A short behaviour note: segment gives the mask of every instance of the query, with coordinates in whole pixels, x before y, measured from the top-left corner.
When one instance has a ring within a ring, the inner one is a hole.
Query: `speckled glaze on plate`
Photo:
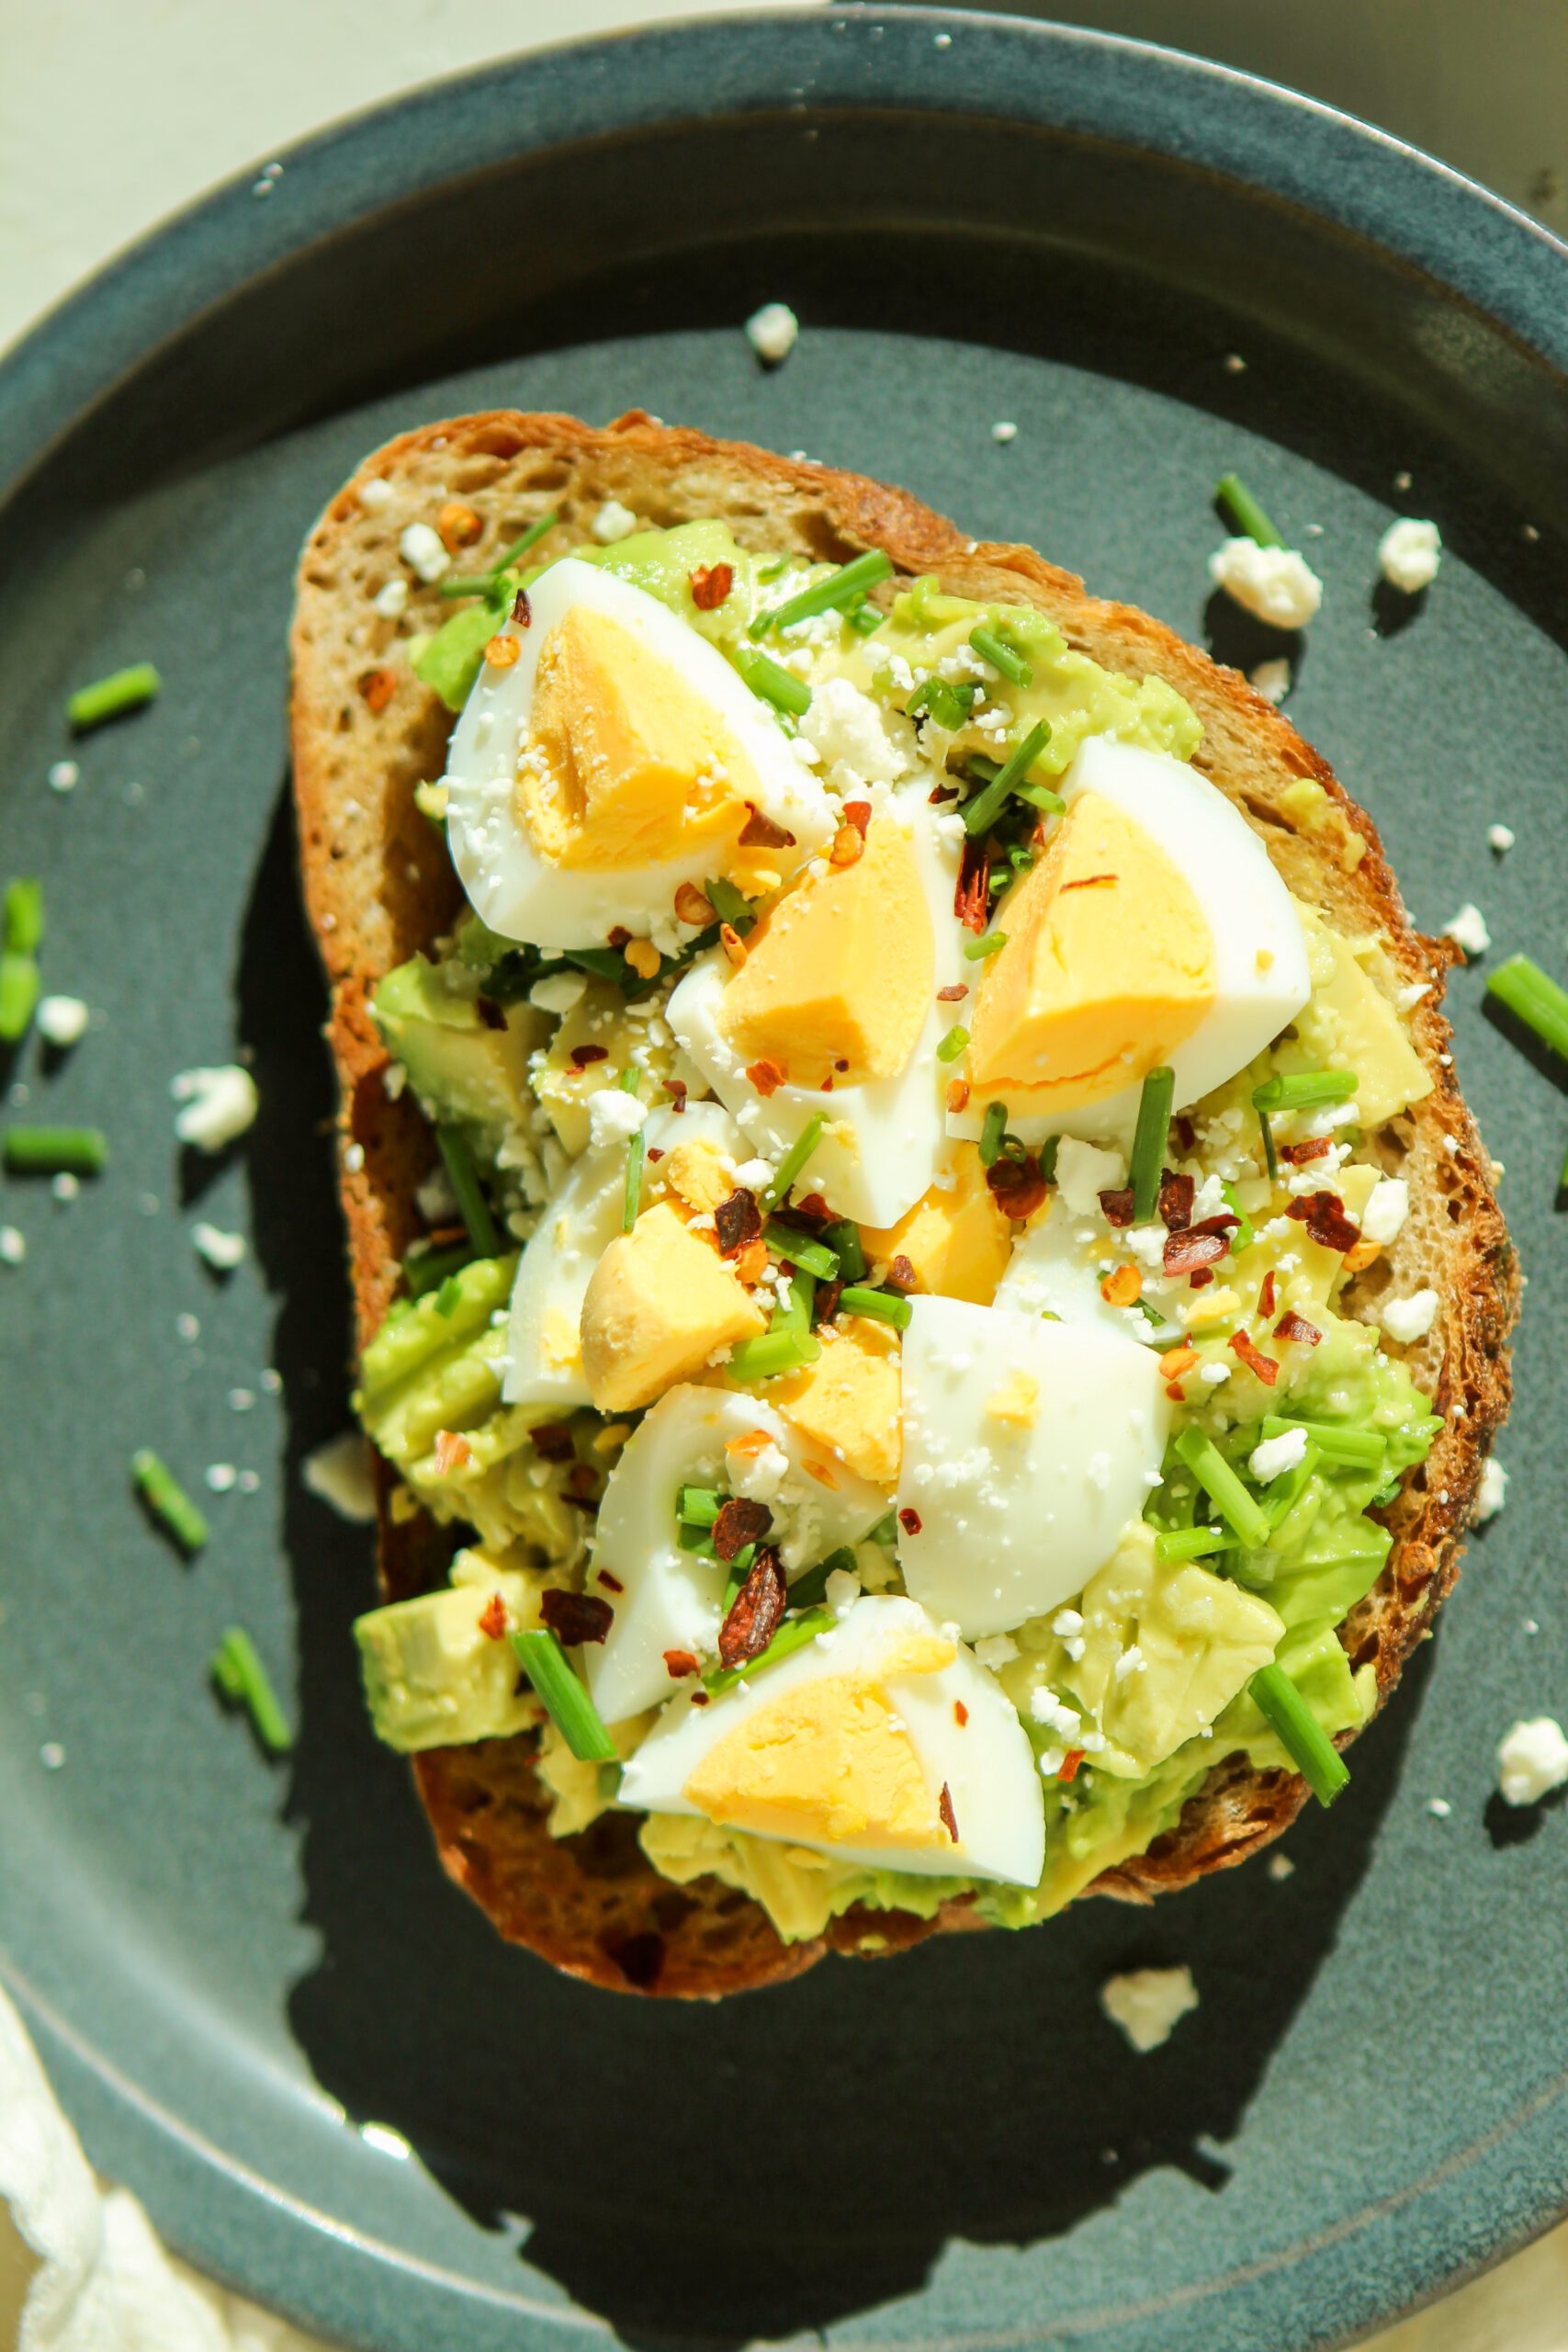
[[[1559,1494],[1568,1281],[1551,1201],[1565,1122],[1561,1096],[1482,1015],[1479,973],[1454,982],[1461,1073],[1508,1172],[1504,1195],[1532,1281],[1505,1458],[1514,1490],[1396,1705],[1356,1751],[1351,1792],[1290,1835],[1291,1878],[1244,1869],[1145,1915],[1098,1902],[1032,1935],[947,1939],[887,1966],[837,1965],[713,2011],[614,2000],[504,1949],[434,1869],[403,1769],[364,1727],[346,1628],[370,1590],[369,1544],[301,1489],[300,1456],[344,1424],[345,1308],[327,1144],[321,991],[298,904],[285,785],[284,629],[300,536],[364,447],[430,414],[497,401],[609,417],[631,404],[900,481],[979,533],[1021,537],[1235,659],[1295,653],[1294,716],[1381,823],[1416,918],[1434,928],[1473,897],[1499,943],[1562,961],[1560,811],[1568,724],[1568,254],[1517,214],[1382,136],[1256,82],[1136,45],[1015,21],[906,9],[715,20],[532,58],[421,93],[293,151],[268,196],[242,180],[174,222],[60,311],[0,368],[5,864],[47,879],[49,985],[80,989],[106,1017],[58,1071],[19,1060],[30,1112],[103,1121],[113,1163],[73,1204],[7,1180],[0,1216],[27,1233],[27,1265],[0,1278],[5,1621],[0,1626],[0,1962],[97,2164],[136,2187],[173,2241],[208,2268],[372,2352],[627,2343],[710,2347],[818,2329],[848,2346],[1284,2352],[1345,2340],[1519,2244],[1568,2203],[1568,1987],[1562,1810],[1506,1821],[1490,1794],[1493,1745],[1515,1713],[1568,1708]],[[1236,466],[1328,582],[1309,641],[1283,650],[1206,594],[1213,481]],[[252,1625],[301,1726],[297,1753],[270,1771],[205,1684],[214,1636],[234,1616]],[[254,1133],[217,1164],[177,1157],[168,1078],[243,1046],[264,1099]],[[150,1442],[196,1485],[209,1463],[255,1474],[211,1498],[212,1545],[185,1567],[135,1510],[123,1465]],[[1107,1972],[1182,1959],[1203,1997],[1162,2052],[1135,2059],[1097,2007]],[[156,707],[82,743],[74,794],[50,791],[68,687],[137,656],[165,673]],[[1437,587],[1414,605],[1377,586],[1376,539],[1396,508],[1437,516],[1449,548]],[[806,322],[788,364],[763,373],[739,323],[772,298]],[[191,1248],[196,1216],[250,1231],[250,1261],[220,1284]],[[1501,817],[1519,845],[1497,865],[1484,835]]]

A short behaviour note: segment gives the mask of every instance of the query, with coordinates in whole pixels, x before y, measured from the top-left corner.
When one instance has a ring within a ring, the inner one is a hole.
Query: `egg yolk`
[[[752,934],[748,957],[726,989],[722,1021],[730,1044],[749,1060],[771,1060],[794,1084],[815,1089],[894,1077],[904,1069],[924,1025],[934,983],[935,940],[912,838],[896,820],[884,817],[869,825],[863,852],[853,864],[807,876]]]
[[[541,647],[534,683],[528,740],[519,763],[517,790],[523,821],[540,857],[565,867],[611,870],[671,860],[715,843],[724,863],[761,789],[749,759],[722,719],[677,670],[623,624],[590,607],[578,605],[562,616]]]
[[[1096,1102],[1140,1080],[1192,1034],[1215,1001],[1214,939],[1196,896],[1182,872],[1142,826],[1104,796],[1086,791],[1070,804],[1045,853],[1010,895],[996,919],[1007,944],[987,961],[974,1001],[968,1059],[970,1083],[977,1097],[996,1092],[1041,1113]]]
[[[882,1682],[870,1677],[842,1675],[800,1682],[780,1699],[759,1706],[711,1747],[685,1783],[685,1798],[718,1825],[813,1844],[918,1849],[947,1848],[953,1842],[906,1728]],[[884,1673],[939,1672],[956,1655],[952,1643],[913,1636],[882,1665]]]

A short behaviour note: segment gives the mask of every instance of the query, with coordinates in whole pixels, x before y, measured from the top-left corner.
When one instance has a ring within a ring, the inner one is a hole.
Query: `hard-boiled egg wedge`
[[[756,1396],[684,1384],[671,1389],[650,1409],[625,1447],[604,1487],[589,1576],[589,1589],[610,1600],[615,1613],[604,1643],[585,1648],[583,1659],[593,1701],[606,1722],[620,1721],[664,1700],[682,1670],[682,1655],[714,1662],[728,1573],[722,1562],[682,1548],[677,1513],[680,1490],[687,1485],[716,1489],[765,1504],[774,1521],[767,1540],[776,1544],[786,1579],[796,1576],[844,1544],[853,1543],[886,1514],[887,1497],[797,1432],[784,1417]]]
[[[631,1758],[621,1781],[622,1802],[636,1808],[704,1816],[722,1826],[804,1847],[868,1868],[1037,1885],[1044,1862],[1043,1785],[1021,1719],[988,1671],[907,1598],[865,1596],[828,1632],[699,1707],[677,1696]]]
[[[1106,1287],[1119,1263],[1125,1272],[1126,1261],[1108,1250],[1106,1223],[1075,1220],[1058,1191],[1051,1195],[1046,1207],[1019,1238],[992,1303],[1032,1318],[1049,1317],[1067,1326],[1088,1324],[1145,1345],[1157,1339],[1172,1344],[1180,1335],[1180,1327],[1170,1322],[1156,1300],[1153,1320],[1135,1304],[1122,1303],[1112,1278],[1110,1295]]]
[[[591,1402],[581,1347],[581,1305],[595,1266],[606,1247],[622,1229],[626,1183],[627,1143],[625,1139],[588,1148],[571,1166],[521,1258],[511,1297],[507,1367],[502,1395],[508,1405],[546,1403],[566,1410]],[[705,1138],[732,1159],[745,1158],[745,1148],[734,1123],[717,1102],[693,1102],[680,1114],[667,1107],[649,1112],[641,1128],[646,1148],[644,1191],[649,1200],[656,1195],[658,1168],[671,1150]]]
[[[1172,1413],[1154,1354],[1128,1338],[1085,1324],[1068,1325],[943,1297],[914,1298],[902,1350],[903,1449],[897,1493],[898,1555],[907,1588],[941,1622],[953,1622],[967,1638],[1007,1631],[1070,1600],[1111,1555],[1127,1523],[1138,1518],[1158,1476]]]
[[[1098,736],[1084,744],[1058,786],[1067,805],[1038,861],[999,900],[991,925],[1006,945],[984,960],[969,1023],[967,1105],[950,1119],[953,1133],[977,1135],[990,1102],[1005,1102],[1011,1131],[1029,1143],[1053,1134],[1125,1138],[1134,1128],[1142,1079],[1162,1063],[1174,1069],[1176,1108],[1193,1102],[1244,1069],[1309,1001],[1311,984],[1302,922],[1262,843],[1230,801],[1187,763]]]
[[[527,593],[525,617],[512,617],[497,635],[516,657],[485,661],[452,737],[447,763],[447,837],[456,868],[472,906],[494,933],[549,949],[603,944],[616,927],[645,936],[673,929],[677,888],[723,875],[753,896],[774,886],[830,837],[836,821],[829,797],[796,759],[775,720],[716,648],[646,592],[596,567],[568,557],[548,567]]]
[[[671,998],[668,1019],[682,1048],[740,1125],[752,1150],[777,1162],[818,1114],[828,1124],[810,1159],[809,1185],[836,1212],[874,1227],[890,1227],[926,1191],[945,1152],[942,1102],[947,1073],[934,1048],[953,1020],[953,1006],[938,994],[972,978],[953,913],[962,828],[929,806],[925,781],[886,797],[870,820],[860,857],[806,875],[753,933],[739,971],[719,950],[696,963]]]

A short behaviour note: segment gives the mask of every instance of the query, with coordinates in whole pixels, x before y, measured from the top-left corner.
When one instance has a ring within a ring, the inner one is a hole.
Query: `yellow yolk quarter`
[[[801,1433],[874,1484],[891,1487],[897,1477],[900,1451],[900,1385],[897,1336],[889,1327],[865,1317],[848,1317],[819,1331],[820,1353],[817,1361],[769,1383],[768,1398]]]
[[[988,1305],[1008,1265],[1013,1243],[1012,1226],[986,1182],[986,1172],[975,1145],[960,1145],[953,1164],[953,1182],[946,1185],[934,1183],[894,1227],[867,1229],[862,1235],[867,1252],[874,1261],[889,1263],[901,1255],[913,1271],[915,1290]]]
[[[1071,801],[1044,854],[1005,899],[995,919],[1008,944],[983,967],[970,1025],[967,1076],[976,1097],[999,1091],[1038,1112],[1104,1099],[1140,1080],[1193,1033],[1216,1001],[1216,972],[1213,937],[1195,893],[1177,865],[1134,818],[1109,797],[1087,789]]]
[[[569,608],[550,630],[537,659],[528,741],[519,765],[517,793],[522,819],[540,857],[560,866],[615,869],[671,860],[712,843],[716,865],[725,863],[761,790],[749,759],[722,718],[673,666],[615,617],[581,604]]]
[[[730,1045],[749,1061],[769,1060],[795,1086],[851,1085],[897,1076],[905,1069],[925,1023],[932,994],[935,950],[932,923],[911,837],[897,820],[886,816],[870,823],[859,859],[803,878],[751,936],[749,955],[724,993],[723,1025]]]
[[[592,1402],[601,1411],[636,1410],[649,1404],[672,1385],[700,1372],[716,1351],[762,1331],[766,1320],[734,1273],[709,1244],[689,1229],[670,1204],[661,1202],[641,1214],[630,1233],[615,1236],[596,1264],[583,1300],[581,1330],[582,1365]]]

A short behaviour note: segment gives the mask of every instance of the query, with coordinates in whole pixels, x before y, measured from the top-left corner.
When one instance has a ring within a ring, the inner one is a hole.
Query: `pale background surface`
[[[0,347],[128,241],[207,187],[310,130],[415,84],[531,46],[666,17],[714,13],[710,0],[0,0]],[[1458,165],[1568,236],[1568,0],[1065,0],[1057,6],[1014,6],[1012,13],[1048,16],[1170,42],[1290,84],[1371,119]],[[1504,2267],[1369,2346],[1366,2352],[1568,2352],[1568,2226]],[[13,2344],[28,2268],[25,2252],[0,2207],[0,2343]],[[266,2332],[280,2352],[304,2340]]]

